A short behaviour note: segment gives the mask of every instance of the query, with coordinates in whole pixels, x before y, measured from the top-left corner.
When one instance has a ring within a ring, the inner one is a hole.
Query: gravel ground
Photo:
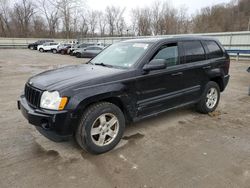
[[[0,50],[0,102],[1,106],[0,115],[0,187],[26,187],[106,187],[110,188],[131,187],[140,188],[153,187],[235,187],[250,187],[250,98],[248,94],[248,88],[250,84],[250,75],[245,71],[250,65],[250,61],[232,62],[230,71],[231,79],[226,91],[222,93],[221,100],[216,112],[209,115],[203,115],[196,113],[192,107],[171,111],[156,117],[130,125],[126,128],[125,135],[120,143],[114,150],[101,155],[95,156],[82,151],[73,140],[61,143],[55,143],[44,138],[28,123],[17,109],[16,102],[28,77],[42,71],[71,64],[78,64],[87,60],[72,57],[27,50]]]

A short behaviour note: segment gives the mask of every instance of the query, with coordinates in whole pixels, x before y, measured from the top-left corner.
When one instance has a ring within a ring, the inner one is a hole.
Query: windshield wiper
[[[95,64],[90,61],[89,61],[85,64],[89,64],[93,65]]]
[[[93,65],[100,65],[106,67],[112,67],[114,66],[102,63],[96,63]]]

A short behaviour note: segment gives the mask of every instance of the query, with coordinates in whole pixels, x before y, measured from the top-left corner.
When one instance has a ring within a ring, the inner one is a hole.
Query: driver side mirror
[[[154,59],[152,60],[147,64],[144,65],[143,70],[147,72],[151,71],[156,70],[166,69],[167,65],[165,64],[167,64],[166,60],[162,59]]]

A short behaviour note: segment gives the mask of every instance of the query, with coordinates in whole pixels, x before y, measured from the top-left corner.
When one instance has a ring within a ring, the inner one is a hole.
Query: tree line
[[[86,10],[84,0],[20,0],[16,1],[6,0],[0,0],[0,37],[37,37],[60,38],[95,37],[96,36],[122,36],[137,35],[141,36],[152,35],[177,34],[193,33],[216,32],[239,31],[249,30],[250,24],[250,0],[234,0],[229,3],[223,4],[219,4],[209,7],[205,7],[200,10],[194,15],[188,15],[188,11],[186,7],[175,8],[166,0],[155,0],[150,7],[135,8],[130,11],[125,8],[113,6],[107,6],[104,11],[92,10]],[[126,23],[124,14],[125,10],[130,12],[131,23]]]

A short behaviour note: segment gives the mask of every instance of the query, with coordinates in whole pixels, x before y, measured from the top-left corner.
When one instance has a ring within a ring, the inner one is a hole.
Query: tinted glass
[[[182,43],[183,45],[185,55],[186,63],[196,62],[197,61],[201,61],[206,59],[205,57],[205,53],[203,48],[200,42],[201,41],[187,41]]]
[[[95,47],[89,47],[87,48],[85,49],[87,50],[95,50]]]
[[[205,43],[207,47],[209,52],[208,56],[210,59],[213,58],[218,58],[223,56],[223,53],[221,49],[215,41],[204,41],[204,43]]]
[[[99,47],[95,47],[95,50],[103,50]]]
[[[173,45],[163,46],[161,48],[154,57],[153,59],[165,59],[167,62],[167,66],[172,66],[178,64],[178,48],[176,44]]]
[[[91,63],[101,63],[118,67],[128,68],[134,65],[139,58],[144,54],[150,46],[150,44],[146,43],[118,42],[120,43],[117,43],[113,44],[104,50],[97,56],[92,60],[91,59]]]

